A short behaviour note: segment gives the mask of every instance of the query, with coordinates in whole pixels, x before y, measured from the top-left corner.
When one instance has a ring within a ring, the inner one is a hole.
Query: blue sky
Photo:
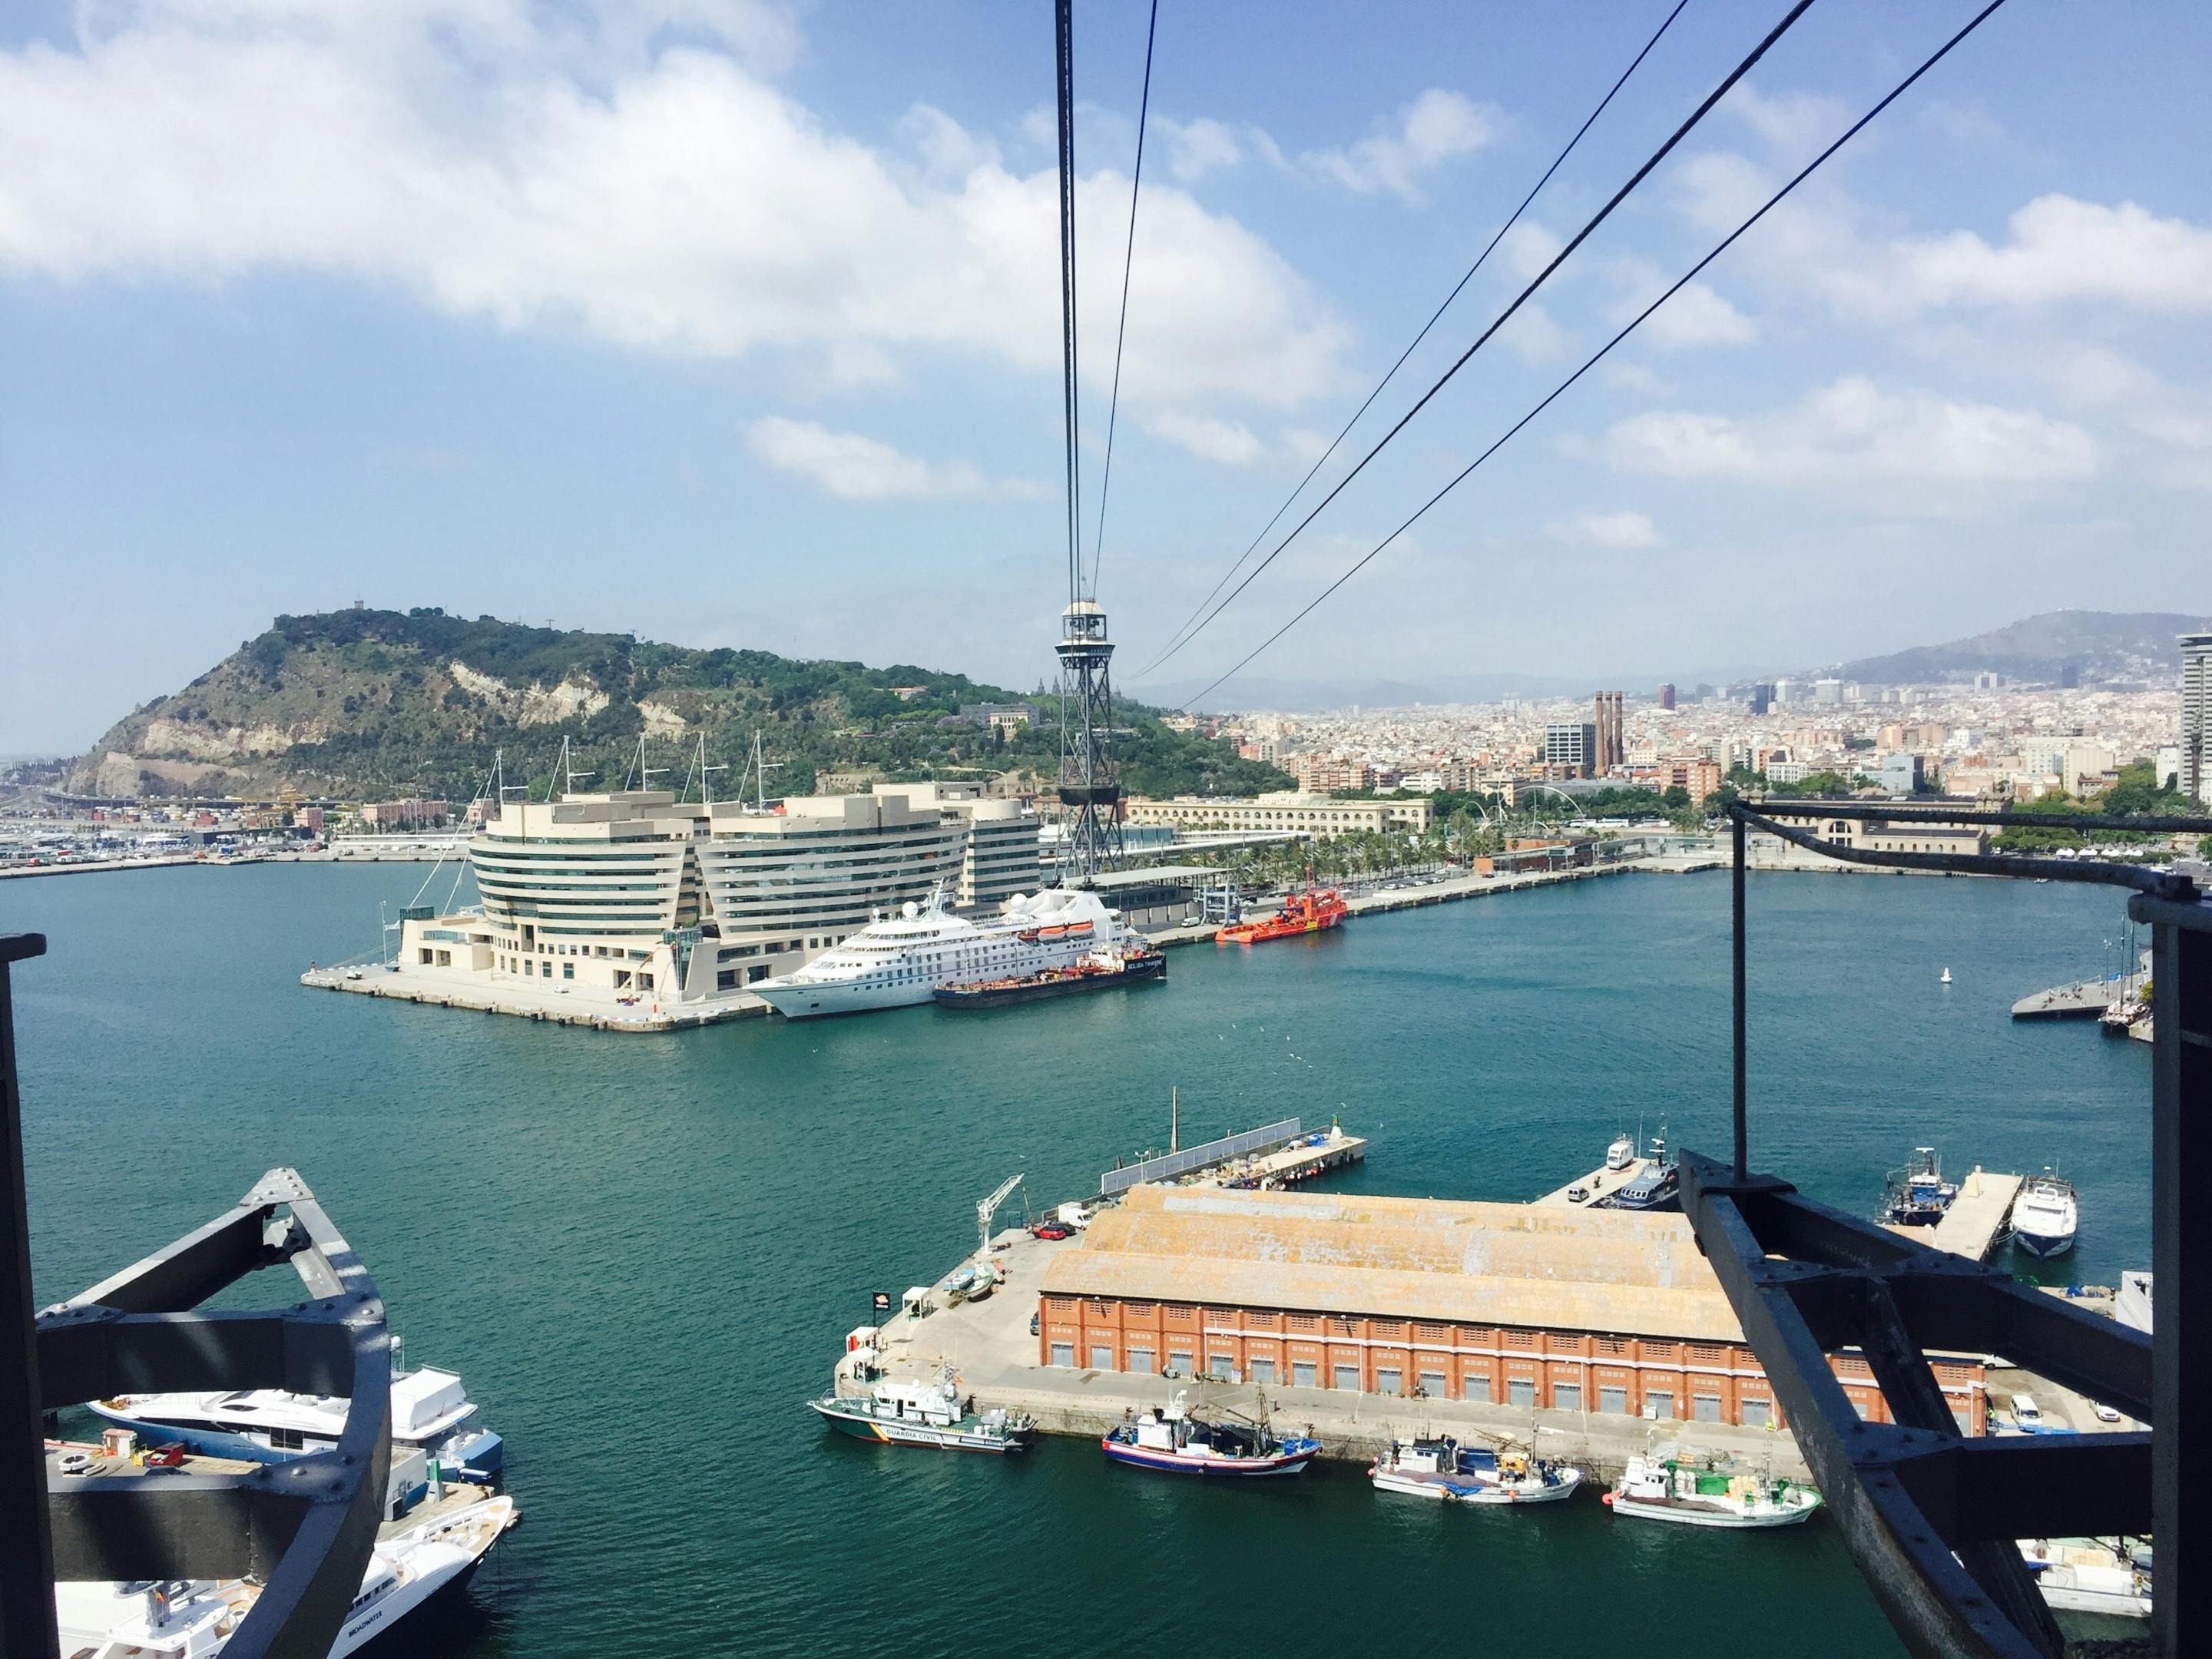
[[[78,748],[133,703],[179,686],[277,614],[364,599],[806,654],[921,662],[1027,686],[1048,671],[1064,577],[1050,9],[1043,4],[783,7],[750,0],[92,0],[9,9],[0,33],[0,534],[7,600],[0,753]],[[1251,672],[1270,682],[1558,675],[1628,684],[1758,665],[1805,665],[1948,636],[2049,608],[2206,609],[2212,422],[2203,321],[2212,308],[2211,107],[2195,82],[2212,23],[2198,9],[2013,1],[1883,120]],[[1132,679],[1238,553],[1667,11],[1659,0],[1562,7],[1163,3],[1102,591]],[[1826,0],[1228,614],[1135,693],[1188,694],[1311,598],[1972,12],[1966,4]],[[1695,0],[1370,417],[1395,416],[1779,15],[1782,5]],[[1087,481],[1097,479],[1146,17],[1138,0],[1077,0]]]

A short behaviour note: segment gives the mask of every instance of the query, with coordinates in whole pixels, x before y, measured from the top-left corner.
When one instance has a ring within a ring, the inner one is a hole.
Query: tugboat
[[[1257,1420],[1239,1424],[1209,1424],[1188,1415],[1185,1391],[1178,1390],[1164,1407],[1152,1409],[1111,1431],[1099,1443],[1109,1461],[1169,1473],[1248,1478],[1295,1474],[1303,1471],[1322,1449],[1319,1441],[1307,1437],[1277,1437],[1270,1431],[1264,1412]]]
[[[1167,957],[1157,950],[1140,948],[1092,951],[1071,967],[1048,968],[1028,975],[937,986],[931,994],[942,1006],[966,1008],[995,1007],[1080,993],[1164,980]]]
[[[1023,1449],[1036,1428],[1029,1414],[995,1409],[979,1414],[963,1408],[951,1368],[947,1365],[939,1379],[922,1382],[878,1381],[870,1395],[857,1396],[832,1395],[808,1402],[839,1433],[881,1443],[1000,1454]]]
[[[1883,1210],[1876,1218],[1893,1226],[1932,1226],[1941,1221],[1957,1195],[1957,1185],[1942,1179],[1938,1155],[1933,1146],[1915,1147],[1911,1161],[1901,1170],[1892,1171],[1887,1177]]]
[[[1260,921],[1239,922],[1221,928],[1215,936],[1217,943],[1248,945],[1282,938],[1309,934],[1338,927],[1349,912],[1348,904],[1335,890],[1315,888],[1310,880],[1304,891],[1290,896],[1275,915]]]
[[[1814,1488],[1769,1476],[1730,1475],[1703,1469],[1672,1456],[1662,1458],[1649,1452],[1631,1456],[1622,1476],[1601,1498],[1617,1515],[1692,1525],[1735,1529],[1770,1528],[1800,1523],[1809,1519],[1823,1501]]]
[[[1663,1122],[1650,1145],[1650,1162],[1614,1192],[1596,1199],[1590,1206],[1645,1212],[1669,1212],[1680,1210],[1678,1162],[1670,1159],[1668,1150],[1666,1126]]]
[[[2028,1254],[2041,1258],[2055,1257],[2070,1250],[2075,1243],[2079,1216],[2077,1196],[2071,1183],[2047,1169],[2041,1176],[2032,1178],[2014,1201],[2011,1220],[2014,1243]]]
[[[1452,1502],[1484,1504],[1554,1502],[1571,1497],[1583,1480],[1580,1468],[1536,1459],[1516,1449],[1498,1451],[1462,1448],[1449,1437],[1392,1443],[1389,1451],[1370,1468],[1370,1480],[1376,1490]]]

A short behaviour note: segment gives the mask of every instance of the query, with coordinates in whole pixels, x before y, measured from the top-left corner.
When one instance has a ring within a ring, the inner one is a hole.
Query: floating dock
[[[2012,1208],[2026,1178],[2021,1176],[1986,1171],[1978,1167],[1960,1181],[1958,1194],[1933,1227],[1910,1227],[1887,1223],[1888,1230],[1936,1249],[1978,1261],[1985,1261],[2009,1235]]]

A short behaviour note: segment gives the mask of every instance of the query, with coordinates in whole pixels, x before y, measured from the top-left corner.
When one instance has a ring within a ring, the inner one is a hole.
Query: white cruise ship
[[[941,886],[926,908],[907,902],[892,915],[882,916],[793,973],[763,980],[748,988],[785,1016],[796,1019],[929,1003],[937,987],[1021,976],[1073,966],[1094,952],[1120,951],[1141,943],[1141,937],[1092,891],[1050,889],[1031,896],[1014,894],[996,917],[976,922],[949,912]]]

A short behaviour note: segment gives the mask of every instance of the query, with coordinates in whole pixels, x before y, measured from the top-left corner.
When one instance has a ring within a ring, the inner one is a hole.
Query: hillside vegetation
[[[1057,769],[1057,696],[1024,696],[963,676],[903,665],[792,659],[763,651],[689,648],[612,634],[549,629],[420,608],[285,617],[175,695],[156,699],[117,723],[70,773],[74,793],[106,796],[264,794],[289,787],[306,795],[378,799],[417,793],[465,801],[481,787],[496,751],[504,752],[507,781],[545,787],[564,736],[573,741],[572,765],[595,774],[588,787],[619,787],[634,765],[641,735],[660,787],[682,787],[703,735],[718,795],[729,796],[757,730],[771,763],[770,793],[805,793],[825,772],[873,772],[900,778],[978,776],[1030,770],[1048,781]],[[1167,729],[1152,709],[1117,706],[1124,785],[1133,793],[1197,792],[1249,794],[1291,784],[1279,770],[1239,759],[1227,744]],[[1035,703],[1048,723],[1005,734],[957,717],[961,704]]]

